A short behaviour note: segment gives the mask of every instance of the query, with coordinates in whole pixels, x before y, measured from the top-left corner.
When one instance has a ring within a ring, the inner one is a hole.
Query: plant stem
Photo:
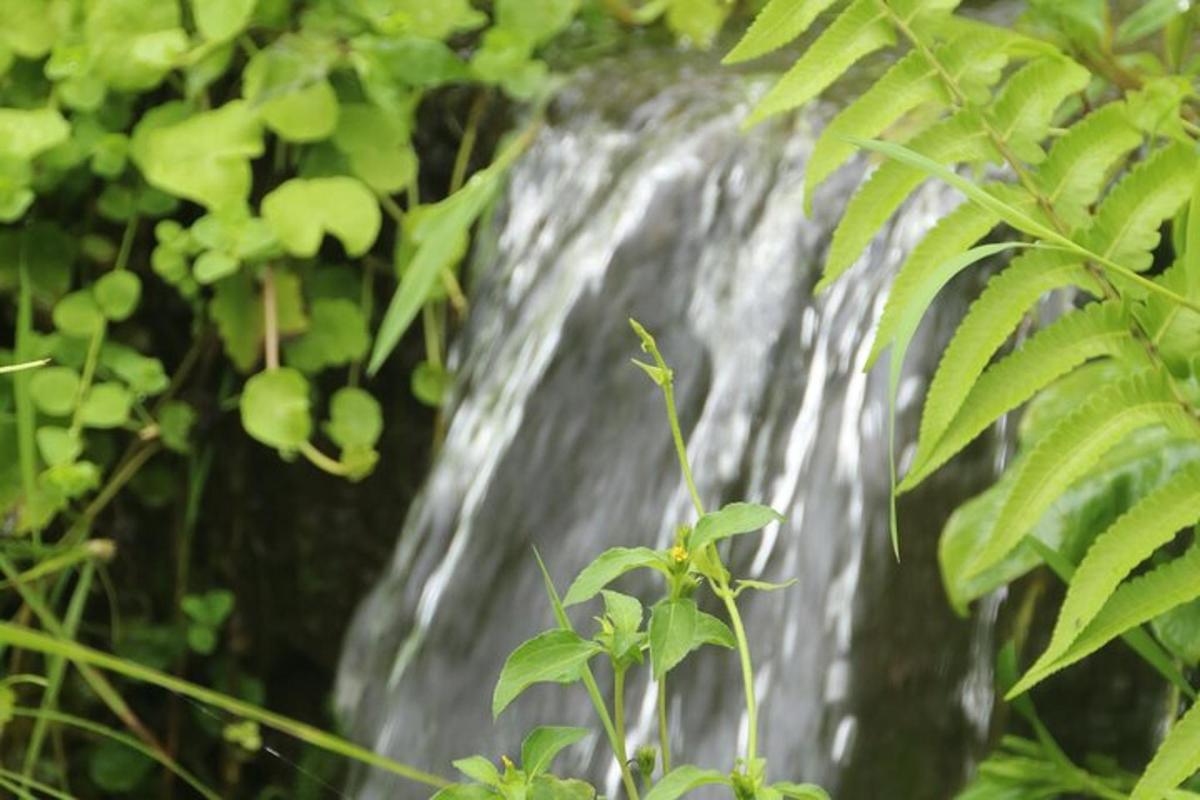
[[[617,758],[623,763],[629,762],[626,740],[626,728],[624,703],[625,685],[625,668],[614,665],[614,696],[613,700],[614,712],[614,727],[616,742]]]
[[[83,370],[77,391],[74,411],[70,427],[70,431],[73,436],[78,436],[82,429],[84,405],[89,393],[99,358],[99,353],[104,340],[107,326],[102,322],[93,334],[90,341]]]
[[[670,770],[670,747],[666,700],[666,677],[665,673],[658,681],[657,696],[657,704],[660,748],[662,763],[662,774],[666,775]]]
[[[742,620],[732,593],[726,580],[722,578],[717,593],[724,603],[735,633],[740,658],[747,713],[747,723],[748,731],[746,764],[749,769],[756,756],[757,732],[757,706],[752,662],[747,638]]]
[[[279,346],[278,321],[275,284],[272,265],[268,264],[264,267],[263,276],[263,289],[262,293],[264,328],[265,365],[267,369],[277,369],[279,365]]]

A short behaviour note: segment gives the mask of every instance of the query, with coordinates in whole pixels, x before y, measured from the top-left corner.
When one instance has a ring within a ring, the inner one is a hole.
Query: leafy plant
[[[620,771],[626,795],[633,800],[641,796],[632,766],[637,765],[647,800],[673,800],[703,785],[726,785],[739,800],[828,800],[827,794],[815,785],[767,781],[767,763],[758,750],[757,702],[749,641],[735,600],[746,589],[770,591],[786,586],[734,579],[725,566],[717,545],[736,536],[754,533],[783,518],[767,506],[735,502],[707,514],[696,488],[675,407],[674,376],[649,332],[634,320],[630,322],[651,362],[633,361],[660,387],[682,474],[691,495],[697,520],[677,527],[672,546],[665,549],[617,547],[600,554],[580,572],[561,599],[545,564],[537,557],[558,625],[522,643],[505,661],[493,694],[492,714],[497,717],[529,687],[538,683],[581,684],[592,702]],[[748,736],[745,752],[734,757],[731,771],[687,764],[673,766],[665,708],[667,678],[695,650],[707,644],[738,651],[744,686]],[[520,770],[505,756],[502,773],[491,760],[477,754],[454,764],[471,782],[442,788],[434,800],[520,799],[527,796],[573,800],[592,800],[596,789],[578,780],[564,780],[542,772],[556,753],[589,733],[580,728],[539,728],[530,733],[522,747]],[[647,654],[658,697],[659,751],[644,745],[632,759],[627,746],[624,701],[627,672],[645,664]],[[650,607],[648,621],[642,600],[607,588],[626,573],[647,569],[662,579],[664,592]],[[594,601],[600,596],[604,609],[592,638],[581,637],[568,616],[567,608]],[[590,662],[604,655],[613,675],[611,712],[600,689]],[[696,596],[706,590],[722,604],[729,623],[699,609]],[[661,756],[662,774],[652,782],[654,767]]]
[[[1006,414],[1027,404],[1019,455],[992,489],[963,508],[942,535],[941,560],[949,595],[958,607],[1044,563],[1069,584],[1050,645],[1006,692],[1019,709],[1029,688],[1120,636],[1191,699],[1196,696],[1171,657],[1184,655],[1166,631],[1197,596],[1194,548],[1184,548],[1199,517],[1200,400],[1194,354],[1200,341],[1200,187],[1192,42],[1196,13],[1179,4],[1150,2],[1118,21],[1103,2],[1031,2],[1019,30],[1006,29],[955,13],[956,0],[771,0],[726,61],[746,61],[792,42],[828,10],[831,19],[751,114],[750,123],[805,105],[871,52],[903,48],[894,65],[829,123],[816,143],[808,166],[807,197],[859,148],[884,157],[847,204],[829,249],[821,288],[844,275],[903,200],[931,176],[958,188],[968,200],[938,222],[909,256],[896,276],[872,349],[872,362],[890,346],[893,396],[906,349],[924,311],[942,286],[967,267],[1005,250],[1014,253],[971,307],[945,351],[924,401],[915,455],[896,492],[910,491]],[[1154,800],[1169,795],[1200,766],[1200,712],[1195,705],[1176,722],[1143,774],[1127,786],[1084,780],[1038,724],[1038,744],[1009,740],[963,797],[1000,797],[1020,785],[1024,796],[1051,797],[1072,794]],[[1000,353],[1047,292],[1070,288],[1079,306]],[[1010,239],[1002,244],[975,246],[996,228]]]
[[[0,4],[0,224],[0,310],[14,334],[0,348],[0,543],[9,625],[0,636],[0,648],[15,668],[29,652],[40,654],[38,679],[5,684],[8,732],[0,764],[19,763],[17,775],[0,774],[5,794],[55,793],[76,777],[107,793],[150,791],[152,772],[163,766],[208,797],[207,779],[235,783],[239,760],[256,751],[254,721],[386,769],[398,766],[285,718],[262,719],[263,691],[249,692],[221,633],[235,601],[231,593],[194,593],[189,571],[192,537],[210,468],[223,455],[211,432],[234,411],[246,435],[281,455],[355,482],[376,469],[385,417],[371,380],[417,321],[426,354],[412,375],[414,395],[432,407],[443,404],[451,377],[444,358],[446,337],[468,308],[458,274],[475,226],[536,129],[539,108],[558,84],[548,59],[575,43],[613,39],[629,29],[656,25],[670,37],[702,46],[713,40],[734,5],[717,0],[629,3],[612,0],[436,0],[89,0],[6,0]],[[94,575],[111,591],[105,564],[117,554],[112,541],[93,537],[107,526],[113,502],[130,494],[148,506],[178,499],[178,541],[133,541],[137,553],[181,552],[175,579],[117,588],[113,619],[87,614]],[[164,743],[99,669],[158,684],[235,717],[189,724],[177,703],[168,711]],[[448,164],[421,143],[423,117],[452,117],[457,148]],[[489,132],[519,103],[526,126],[496,144]],[[227,691],[200,696],[173,683],[192,671]],[[115,714],[132,738],[61,710]],[[234,754],[215,769],[204,747],[179,741],[198,734]],[[100,651],[71,649],[85,632],[122,656],[100,663]],[[64,726],[105,740],[99,747],[61,741]],[[203,781],[174,759],[183,751]],[[121,607],[138,609],[122,630]]]

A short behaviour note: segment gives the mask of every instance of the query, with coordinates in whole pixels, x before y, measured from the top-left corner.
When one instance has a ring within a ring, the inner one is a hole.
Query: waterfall
[[[741,132],[740,121],[768,83],[698,58],[641,54],[587,69],[568,83],[528,153],[518,163],[474,260],[473,310],[451,353],[456,378],[446,437],[384,575],[360,607],[344,648],[335,699],[349,735],[399,760],[449,775],[449,760],[472,754],[517,756],[521,735],[535,724],[595,724],[582,688],[535,686],[493,724],[490,695],[504,658],[520,642],[555,623],[531,549],[537,547],[561,590],[590,559],[612,545],[665,546],[690,513],[658,391],[628,360],[640,352],[626,320],[635,316],[653,332],[676,373],[680,413],[700,491],[709,507],[740,499],[770,504],[788,519],[734,545],[727,560],[734,576],[799,583],[784,591],[742,595],[761,705],[760,740],[774,779],[820,781],[842,798],[945,798],[960,784],[986,733],[991,704],[989,613],[976,625],[950,615],[936,575],[935,541],[948,511],[994,475],[994,457],[982,445],[900,504],[903,562],[897,565],[889,545],[886,374],[862,372],[890,278],[921,234],[960,199],[936,184],[917,191],[850,273],[818,298],[812,292],[836,221],[864,167],[856,161],[819,191],[810,217],[801,202],[805,163],[829,107],[819,105],[796,119]],[[668,708],[676,761],[728,769],[745,724],[737,654],[711,646],[696,652],[671,678]],[[976,283],[968,275],[945,291],[914,342],[898,399],[897,455],[909,452],[925,384]],[[618,777],[606,741],[594,736],[564,754],[559,771],[588,778],[611,797]],[[630,748],[655,741],[654,699],[641,670],[628,689]],[[374,771],[352,777],[353,797],[421,797],[429,792]],[[659,587],[627,579],[620,588],[648,599]],[[590,635],[594,608],[575,612],[576,624]]]

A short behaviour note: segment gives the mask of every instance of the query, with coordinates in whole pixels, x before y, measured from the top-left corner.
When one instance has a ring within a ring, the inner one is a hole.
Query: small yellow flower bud
[[[669,549],[669,556],[677,563],[683,563],[688,559],[689,554],[686,548],[678,544]]]

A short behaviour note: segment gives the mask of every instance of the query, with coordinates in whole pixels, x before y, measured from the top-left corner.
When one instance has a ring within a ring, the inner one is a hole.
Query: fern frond
[[[1182,438],[1200,438],[1200,425],[1172,394],[1163,375],[1152,372],[1121,381],[1098,392],[1092,400],[1064,418],[1058,426],[1038,444],[1023,463],[983,549],[964,570],[968,577],[975,575],[1004,558],[1023,538],[1053,502],[1090,469],[1108,451],[1132,431],[1152,426],[1164,426]]]
[[[1134,568],[1175,537],[1180,530],[1200,518],[1200,464],[1192,464],[1176,473],[1163,485],[1140,501],[1096,538],[1078,567],[1070,583],[1048,646],[1028,672],[1013,688],[1013,694],[1023,692],[1045,677],[1047,668],[1062,656],[1094,619],[1120,584]]]
[[[1086,245],[1094,252],[1135,271],[1146,270],[1152,263],[1152,252],[1159,242],[1159,229],[1190,197],[1200,160],[1192,147],[1173,143],[1155,152],[1130,170],[1103,200],[1096,214],[1094,223],[1085,235]]]
[[[1112,355],[1144,366],[1144,352],[1131,336],[1129,315],[1120,303],[1092,303],[1082,309],[1068,313],[1051,325],[1039,331],[1018,349],[988,368],[971,389],[953,420],[925,460],[914,464],[909,473],[914,482],[919,482],[959,452],[1002,415],[1022,405],[1052,382],[1090,359]]]
[[[1142,142],[1142,135],[1130,121],[1124,102],[1113,102],[1093,112],[1075,124],[1053,144],[1045,161],[1035,173],[1035,180],[1060,217],[1076,228],[1085,226],[1090,221],[1086,208],[1096,201],[1115,166]]]
[[[1161,800],[1200,768],[1200,703],[1196,703],[1172,727],[1130,794],[1130,800]]]
[[[984,291],[971,305],[943,354],[926,396],[919,432],[915,465],[927,461],[937,443],[958,412],[973,386],[993,356],[1015,330],[1030,307],[1046,292],[1072,285],[1097,293],[1092,280],[1077,256],[1059,251],[1035,250],[1018,257],[1005,269],[990,279]],[[914,487],[924,474],[910,474],[899,485],[902,492]]]
[[[895,43],[895,35],[886,15],[876,0],[855,0],[813,43],[758,104],[747,119],[746,125],[754,125],[773,115],[801,107],[818,95],[864,56]]]
[[[1004,85],[991,108],[991,119],[1001,139],[1021,158],[1031,163],[1038,163],[1045,157],[1039,144],[1046,136],[1055,112],[1066,98],[1086,87],[1091,77],[1089,71],[1065,57],[1035,59],[1017,71]]]
[[[1146,335],[1157,348],[1159,354],[1169,369],[1179,374],[1186,374],[1191,361],[1200,350],[1200,313],[1170,301],[1156,294],[1151,294],[1140,304],[1134,306],[1134,313]],[[1154,282],[1177,293],[1186,294],[1188,289],[1189,272],[1182,261],[1178,261],[1160,275],[1155,277]]]
[[[1013,689],[1013,694],[1026,691],[1052,675],[1089,655],[1124,633],[1200,596],[1200,546],[1194,546],[1183,555],[1121,585],[1107,600],[1092,620],[1060,655],[1040,666],[1035,664]]]
[[[821,133],[806,164],[805,187],[806,210],[811,208],[812,193],[824,180],[853,155],[855,148],[845,137],[875,138],[912,110],[930,102],[949,103],[950,99],[938,70],[920,51],[914,50],[905,55],[865,92],[835,116]],[[1006,40],[1001,36],[973,36],[946,43],[935,50],[936,56],[951,78],[974,94],[984,91],[998,80],[1008,57],[1003,48]]]
[[[880,229],[909,195],[929,177],[924,171],[905,163],[890,159],[881,164],[862,185],[850,200],[833,235],[822,278],[814,290],[820,292],[853,265]],[[944,164],[983,160],[993,154],[976,112],[964,111],[936,123],[915,137],[909,145],[910,149]]]
[[[731,64],[752,60],[786,45],[804,33],[818,16],[839,0],[770,0],[758,14],[745,34],[732,51],[725,56],[722,63]]]

